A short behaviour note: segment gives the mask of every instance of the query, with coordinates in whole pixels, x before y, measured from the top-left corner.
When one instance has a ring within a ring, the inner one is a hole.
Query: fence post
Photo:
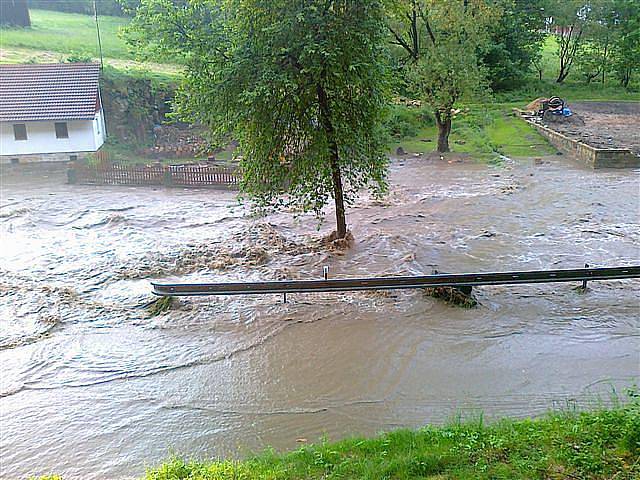
[[[171,169],[169,167],[165,167],[164,171],[163,172],[163,185],[167,187],[171,187],[173,185],[173,181]]]
[[[77,182],[77,172],[75,166],[75,164],[71,164],[67,170],[67,178],[68,184],[76,184]]]

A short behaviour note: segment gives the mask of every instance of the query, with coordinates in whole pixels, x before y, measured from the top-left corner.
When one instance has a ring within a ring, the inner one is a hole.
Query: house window
[[[67,124],[66,122],[56,122],[55,124],[55,128],[56,138],[59,139],[65,139],[69,138]]]
[[[26,124],[13,124],[14,138],[16,141],[21,140],[27,140],[27,137]]]

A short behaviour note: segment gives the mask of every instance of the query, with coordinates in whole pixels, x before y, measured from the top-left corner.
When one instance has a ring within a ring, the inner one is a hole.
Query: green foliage
[[[390,107],[388,115],[385,121],[385,128],[393,138],[398,139],[417,136],[422,128],[426,126],[435,124],[432,112],[426,108],[418,107],[409,107],[402,105],[394,105]]]
[[[487,71],[488,79],[493,90],[502,90],[516,87],[523,82],[528,73],[533,62],[539,58],[540,53],[544,39],[543,29],[545,25],[545,19],[544,0],[529,0],[525,1],[509,0],[496,0],[502,12],[499,20],[489,25],[491,40],[481,53],[481,60]]]
[[[281,456],[270,452],[245,461],[189,462],[174,458],[157,468],[147,471],[146,480],[198,479],[203,480],[260,479],[283,480],[356,478],[361,479],[411,479],[415,478],[473,480],[506,479],[529,479],[533,480],[577,478],[590,479],[635,479],[640,473],[640,458],[635,441],[640,420],[639,406],[636,400],[625,406],[580,413],[572,412],[554,413],[537,420],[505,420],[487,425],[480,419],[466,423],[458,422],[442,428],[428,426],[417,431],[399,430],[370,439],[353,438],[334,443],[311,445]]]
[[[91,63],[93,60],[91,56],[86,54],[73,52],[69,55],[68,55],[66,59],[66,63]]]
[[[390,3],[388,24],[395,44],[407,53],[406,89],[432,107],[439,131],[437,150],[441,152],[449,151],[449,135],[451,131],[452,109],[458,102],[486,93],[486,72],[480,61],[479,52],[487,50],[490,40],[489,25],[500,18],[501,9],[483,0],[470,0],[463,2],[444,2],[436,0],[398,0]]]
[[[375,0],[291,1],[248,0],[240,2],[198,1],[176,8],[170,0],[144,0],[128,32],[130,43],[147,52],[181,55],[187,66],[185,80],[175,104],[181,117],[208,125],[215,140],[225,142],[231,137],[238,140],[242,155],[243,189],[260,207],[287,206],[321,215],[324,206],[332,196],[339,211],[343,193],[346,204],[354,201],[358,190],[368,186],[377,194],[385,189],[386,159],[380,125],[387,97],[383,44],[384,18],[381,3]]]
[[[588,100],[633,101],[640,101],[640,89],[637,84],[631,85],[627,89],[619,85],[610,83],[604,86],[595,83],[587,84],[583,82],[569,81],[558,84],[554,81],[545,81],[529,80],[516,90],[496,93],[494,97],[496,102],[505,103],[517,103],[519,107],[522,107],[532,100],[541,97],[548,97],[552,95],[557,95],[569,101]]]
[[[617,34],[614,40],[614,47],[612,55],[612,68],[621,85],[627,88],[630,86],[633,75],[637,75],[640,69],[640,10],[636,0],[616,0],[615,5],[616,11],[619,18],[616,30]]]

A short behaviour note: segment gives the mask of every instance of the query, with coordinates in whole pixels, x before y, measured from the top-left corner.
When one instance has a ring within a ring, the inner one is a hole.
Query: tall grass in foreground
[[[601,479],[630,480],[640,478],[640,401],[636,396],[628,405],[588,412],[567,412],[553,413],[536,420],[505,420],[487,425],[480,420],[472,423],[458,423],[443,427],[426,427],[417,431],[399,430],[370,439],[353,439],[307,446],[288,454],[267,453],[245,461],[190,462],[175,458],[147,472],[146,480],[196,479],[200,480],[263,479],[462,479]]]

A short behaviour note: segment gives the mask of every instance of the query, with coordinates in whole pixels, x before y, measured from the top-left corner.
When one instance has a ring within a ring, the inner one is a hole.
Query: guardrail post
[[[328,280],[329,266],[323,266],[323,274],[324,280]]]
[[[587,281],[585,278],[582,283],[582,289],[585,290],[587,289]],[[589,268],[589,264],[587,263],[585,263],[585,268]]]

